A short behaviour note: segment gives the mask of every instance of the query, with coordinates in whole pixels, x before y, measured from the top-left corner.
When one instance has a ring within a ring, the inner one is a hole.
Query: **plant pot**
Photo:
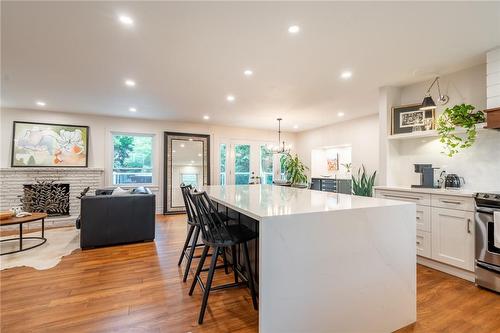
[[[306,184],[292,184],[291,187],[297,188],[301,188],[306,189],[308,188],[308,185]]]

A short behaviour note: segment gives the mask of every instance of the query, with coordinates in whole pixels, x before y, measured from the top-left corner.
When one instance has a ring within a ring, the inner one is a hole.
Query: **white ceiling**
[[[275,129],[277,116],[284,117],[283,128],[289,131],[295,123],[302,130],[377,112],[377,88],[386,85],[399,85],[429,79],[433,72],[445,73],[485,62],[484,52],[500,44],[500,2],[483,3],[421,2],[352,3],[190,2],[3,2],[1,6],[2,107],[37,108],[35,100],[44,100],[50,110],[182,121],[203,122],[202,115],[210,115],[209,123]],[[135,27],[125,28],[117,19],[118,14],[127,14],[135,20]],[[354,77],[347,81],[338,78],[344,69],[351,69]],[[138,82],[136,88],[128,88],[122,83],[128,77]],[[287,30],[294,23],[302,29],[297,35],[290,35]],[[248,67],[254,71],[253,78],[246,78],[242,73]],[[228,93],[236,97],[235,103],[228,103],[225,98]],[[138,108],[135,114],[127,110],[132,106]],[[343,119],[337,116],[337,112],[345,112]]]

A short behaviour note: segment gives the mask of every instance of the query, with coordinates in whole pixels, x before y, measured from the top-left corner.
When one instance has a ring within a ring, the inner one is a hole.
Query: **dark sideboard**
[[[315,190],[340,193],[347,194],[352,194],[352,186],[351,179],[346,179],[324,178],[311,178],[311,190]]]

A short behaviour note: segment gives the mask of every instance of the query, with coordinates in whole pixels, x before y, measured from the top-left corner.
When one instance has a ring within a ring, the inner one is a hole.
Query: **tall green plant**
[[[477,133],[475,125],[485,121],[484,113],[480,111],[474,112],[475,108],[474,106],[467,104],[460,104],[453,107],[445,109],[438,119],[437,126],[437,131],[440,137],[440,142],[444,144],[445,154],[450,157],[458,153],[460,149],[471,147],[475,141]],[[466,131],[465,138],[455,134],[456,127],[463,127]]]
[[[304,171],[309,169],[299,160],[297,153],[294,158],[291,154],[287,154],[284,160],[283,164],[287,180],[293,184],[291,185],[299,185],[307,183],[307,177]]]
[[[352,191],[354,195],[371,197],[376,175],[376,171],[370,176],[367,175],[364,165],[362,165],[362,168],[358,168],[357,175],[352,175]],[[362,169],[362,174],[361,172]]]

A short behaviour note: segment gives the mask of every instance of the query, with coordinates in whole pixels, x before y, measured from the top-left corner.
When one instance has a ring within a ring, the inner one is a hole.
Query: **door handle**
[[[470,226],[471,219],[469,217],[467,220],[467,231],[470,235],[471,231]]]
[[[421,218],[418,216],[416,216],[416,219],[419,220]]]
[[[441,200],[443,203],[454,204],[461,204],[461,202],[455,201]]]
[[[417,197],[402,196],[392,195],[384,194],[385,197],[393,198],[408,199],[414,200],[418,200],[421,198]]]

